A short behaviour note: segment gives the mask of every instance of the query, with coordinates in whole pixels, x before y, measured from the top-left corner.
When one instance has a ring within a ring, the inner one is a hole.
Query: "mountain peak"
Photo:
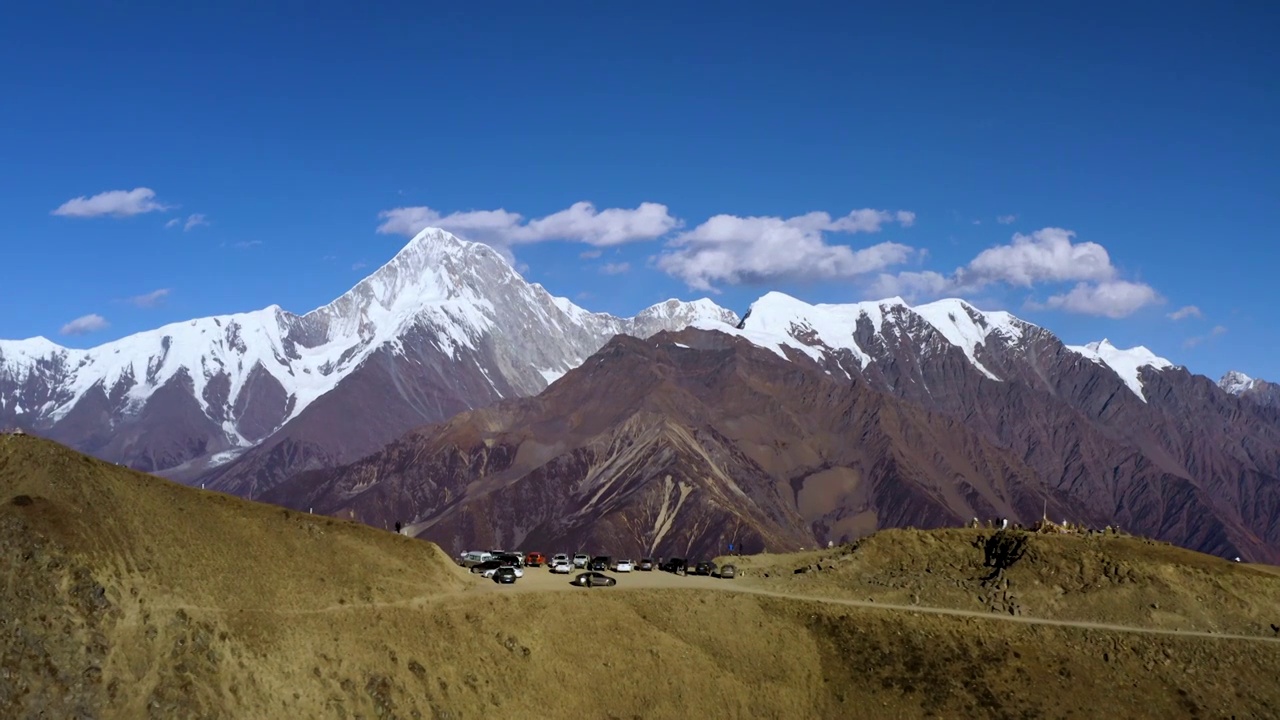
[[[1141,369],[1147,367],[1157,371],[1175,367],[1172,362],[1156,355],[1143,345],[1135,346],[1126,350],[1119,348],[1105,338],[1082,346],[1067,346],[1067,348],[1085,357],[1091,361],[1111,368],[1139,398],[1145,402],[1146,398],[1141,379]]]
[[[1218,383],[1219,387],[1231,394],[1235,395],[1239,395],[1253,388],[1259,381],[1239,371],[1231,370],[1224,374]]]

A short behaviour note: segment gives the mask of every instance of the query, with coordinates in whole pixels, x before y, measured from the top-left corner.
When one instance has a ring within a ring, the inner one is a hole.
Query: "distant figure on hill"
[[[399,520],[395,524],[395,532],[400,533],[402,528],[402,524]]]

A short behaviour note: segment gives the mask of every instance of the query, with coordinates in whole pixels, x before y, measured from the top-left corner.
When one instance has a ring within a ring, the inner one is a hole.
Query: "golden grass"
[[[955,573],[949,566],[971,567],[972,537],[933,533],[879,536],[842,561],[837,552],[735,559],[749,574],[740,580],[716,581],[654,574],[607,589],[569,589],[562,578],[528,577],[515,587],[496,587],[460,571],[432,545],[343,521],[304,515],[179,486],[89,459],[35,438],[0,438],[0,667],[0,717],[62,717],[445,718],[934,717],[1274,716],[1280,713],[1280,689],[1272,680],[1280,661],[1280,644],[1025,625],[975,618],[937,616],[735,592],[746,588],[839,595],[872,586],[857,577],[889,579]],[[1110,551],[1137,569],[1138,584],[1156,582],[1167,563],[1176,580],[1201,571],[1260,608],[1264,602],[1212,562],[1146,546],[1114,545]],[[841,569],[794,575],[795,565],[822,561]],[[1065,550],[1054,571],[1066,573],[1075,557]],[[886,586],[882,596],[921,590]]]

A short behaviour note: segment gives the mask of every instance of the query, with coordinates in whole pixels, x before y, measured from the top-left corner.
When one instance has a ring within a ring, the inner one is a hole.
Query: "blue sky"
[[[1230,368],[1279,379],[1275,230],[1280,224],[1280,50],[1280,7],[1269,3],[1137,2],[1042,7],[1023,3],[980,14],[949,2],[835,8],[836,3],[743,4],[527,5],[494,12],[431,4],[224,3],[204,8],[126,2],[25,4],[9,8],[0,31],[0,232],[7,258],[0,302],[0,338],[42,335],[71,346],[91,345],[168,322],[277,304],[301,313],[337,296],[398,250],[415,224],[434,217],[511,251],[529,278],[592,309],[627,314],[667,297],[709,296],[738,311],[775,288],[816,303],[862,300],[895,293],[917,300],[959,294],[989,309],[1008,309],[1078,344],[1106,336],[1120,346],[1138,344],[1213,377]]]

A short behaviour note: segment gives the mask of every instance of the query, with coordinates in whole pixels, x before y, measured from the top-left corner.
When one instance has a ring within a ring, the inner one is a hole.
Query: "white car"
[[[513,569],[517,578],[522,578],[524,574],[522,568],[512,565],[505,566],[501,566],[498,568],[490,568],[485,570],[481,573],[483,578],[492,579],[497,570],[505,567],[509,567]]]
[[[614,570],[616,572],[631,572],[633,568],[632,560],[627,559],[617,561]]]
[[[555,554],[547,564],[551,566],[562,562],[572,564],[572,562],[569,555],[562,553],[558,554]]]
[[[491,553],[483,551],[469,551],[460,555],[459,563],[465,567],[469,567],[490,560],[494,557]]]
[[[550,572],[556,574],[568,574],[572,572],[573,568],[572,564],[566,560],[561,560],[553,563],[550,566]]]
[[[573,556],[572,563],[575,568],[585,568],[590,559],[588,555],[579,553]]]

